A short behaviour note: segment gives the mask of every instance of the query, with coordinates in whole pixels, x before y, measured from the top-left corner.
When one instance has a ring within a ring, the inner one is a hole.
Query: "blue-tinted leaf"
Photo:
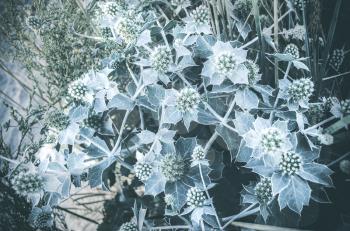
[[[240,136],[235,132],[231,130],[224,126],[221,125],[216,127],[216,130],[221,137],[222,137],[226,144],[229,151],[230,151],[233,160],[235,154],[236,154],[238,148],[241,140]]]
[[[164,114],[163,121],[164,123],[177,124],[182,118],[182,117],[181,113],[177,110],[175,106],[168,106],[170,107],[166,107],[163,114]]]
[[[59,133],[58,141],[60,144],[73,145],[75,140],[75,138],[79,131],[79,125],[75,123],[71,124],[64,130]]]
[[[243,90],[237,91],[236,94],[235,99],[236,103],[240,108],[249,110],[255,108],[257,108],[259,103],[259,100],[255,93],[247,88],[246,88]]]
[[[241,135],[249,131],[252,127],[253,123],[255,120],[254,116],[248,113],[244,112],[236,111],[235,114],[235,118],[233,121],[236,129],[239,133]]]
[[[326,166],[321,164],[315,163],[306,163],[299,172],[298,175],[305,179],[309,181],[327,186],[332,186],[333,184],[330,175],[334,172],[331,170]]]
[[[90,187],[93,188],[99,186],[103,184],[103,181],[102,176],[105,169],[109,167],[110,163],[109,159],[108,159],[101,161],[99,164],[89,169],[88,173],[89,183]]]
[[[131,110],[134,106],[134,102],[129,97],[124,94],[120,93],[120,94],[115,95],[112,99],[108,104],[108,108],[117,108],[121,110]]]
[[[69,111],[69,118],[71,122],[80,122],[86,118],[88,117],[89,109],[87,106],[83,106],[81,105],[79,106],[74,108]]]
[[[187,196],[186,195],[189,188],[189,187],[184,184],[180,181],[176,181],[171,183],[170,182],[166,184],[165,189],[165,193],[167,194],[171,194],[175,199],[174,208],[175,210],[179,210],[185,205]]]
[[[287,206],[292,210],[297,213],[300,214],[302,210],[304,205],[308,205],[309,203],[310,198],[311,194],[311,189],[306,181],[296,176],[292,176],[290,181],[287,187],[284,188],[280,193],[278,199],[279,204],[281,209],[285,208]]]
[[[151,195],[155,196],[164,191],[165,189],[166,180],[165,179],[161,173],[153,173],[150,178],[146,181],[145,186],[145,194],[147,195]]]
[[[253,150],[245,145],[245,141],[242,139],[240,144],[238,152],[236,156],[236,158],[235,160],[239,162],[248,162],[252,154]]]
[[[140,131],[142,132],[138,134],[137,135],[139,139],[141,144],[149,144],[153,142],[155,138],[155,133],[152,132],[147,130],[142,130],[144,131]]]
[[[106,143],[101,139],[97,137],[93,137],[87,141],[91,142],[90,143],[89,147],[85,150],[87,150],[87,154],[92,157],[99,157],[108,156],[110,155],[110,151]]]
[[[182,137],[178,139],[175,144],[176,152],[178,154],[182,156],[187,157],[191,155],[197,143],[196,138],[184,138]]]
[[[284,188],[288,186],[290,179],[291,178],[287,175],[286,174],[282,175],[281,172],[275,172],[277,173],[273,173],[271,178],[272,190],[272,194],[275,195],[279,194]]]

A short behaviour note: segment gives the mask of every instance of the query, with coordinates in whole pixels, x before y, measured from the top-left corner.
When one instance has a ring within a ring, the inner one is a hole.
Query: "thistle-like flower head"
[[[52,128],[59,130],[62,130],[66,128],[69,124],[69,117],[61,111],[59,110],[53,110],[48,113],[45,119],[45,125]]]
[[[184,175],[186,171],[186,163],[185,159],[181,156],[174,154],[166,154],[161,161],[160,166],[162,174],[165,176],[166,180],[170,182],[174,182],[181,179]]]
[[[77,101],[82,102],[80,101],[85,101],[85,98],[88,92],[88,88],[87,87],[82,81],[76,80],[71,83],[68,88],[68,96],[74,100]]]
[[[168,50],[167,47],[163,46],[159,46],[155,48],[151,55],[151,57],[152,67],[157,71],[162,73],[166,72],[168,68],[172,61],[172,56],[171,51]]]
[[[51,228],[49,227],[52,227],[54,218],[52,210],[49,206],[43,206],[42,208],[36,207],[33,208],[30,215],[28,220],[29,220],[30,225],[34,227],[34,228],[46,230]]]
[[[280,130],[277,128],[272,127],[268,128],[263,131],[262,132],[260,143],[264,151],[269,152],[274,152],[280,149],[282,145],[283,141],[283,137]]]
[[[119,229],[119,231],[138,231],[137,224],[135,222],[131,221],[129,222],[127,222],[123,223]]]
[[[252,0],[236,0],[233,7],[234,9],[235,15],[241,19],[244,20],[247,18],[250,13],[252,9]]]
[[[291,43],[287,45],[284,51],[285,54],[290,54],[294,59],[298,59],[300,56],[299,49],[295,44]]]
[[[350,114],[350,99],[344,99],[346,100],[342,100],[340,103],[340,109],[343,114],[343,115],[347,115]]]
[[[108,39],[113,37],[113,34],[110,28],[111,27],[102,27],[100,30],[101,35],[104,39]]]
[[[42,24],[42,23],[41,19],[35,16],[29,16],[26,20],[27,25],[33,30],[37,30],[40,29],[40,28]]]
[[[307,78],[300,78],[302,79],[294,80],[292,83],[289,87],[288,89],[288,93],[289,95],[292,99],[297,101],[302,100],[310,100],[308,99],[312,96],[314,89],[314,84],[311,79]]]
[[[272,187],[271,180],[268,178],[261,178],[260,182],[255,186],[255,195],[256,195],[259,202],[259,203],[264,204],[268,203],[272,198],[273,197],[272,192]]]
[[[135,170],[135,174],[137,178],[138,178],[142,181],[146,181],[151,175],[153,171],[153,166],[151,164],[144,162],[137,162],[134,168]]]
[[[121,18],[117,23],[115,29],[117,34],[122,38],[124,42],[128,44],[131,43],[136,40],[138,34],[140,30],[139,24],[135,21],[137,20],[127,17],[125,18]]]
[[[299,10],[303,10],[303,6],[306,7],[308,1],[306,0],[293,0],[293,5]]]
[[[332,145],[334,142],[334,138],[331,134],[325,133],[323,134],[321,134],[317,137],[319,142],[324,145]]]
[[[329,59],[329,63],[332,68],[337,71],[338,71],[341,66],[343,63],[345,57],[345,53],[343,49],[334,49]]]
[[[191,16],[194,20],[197,25],[199,25],[208,24],[209,20],[209,11],[207,7],[203,5],[201,5],[199,6],[191,12]]]
[[[206,199],[205,195],[203,191],[196,187],[193,187],[189,189],[187,193],[187,203],[189,206],[200,207],[204,205],[204,202]]]
[[[186,112],[190,112],[196,109],[197,108],[200,101],[200,96],[198,92],[194,89],[190,88],[183,88],[179,93],[176,100],[176,106],[178,110],[184,113]]]
[[[192,159],[195,160],[201,160],[205,159],[205,153],[203,147],[201,145],[197,145],[194,149],[192,155]]]
[[[32,193],[36,193],[40,192],[43,188],[44,184],[44,182],[43,178],[39,174],[31,172],[24,172],[22,171],[12,177],[11,182],[12,186],[18,195],[26,196]]]
[[[98,115],[90,115],[88,118],[84,119],[83,124],[84,122],[84,126],[92,128],[96,130],[100,128],[102,124],[102,120],[100,116]]]
[[[115,2],[108,2],[106,6],[106,13],[111,16],[117,16],[124,8],[123,9],[123,4],[122,4]]]
[[[300,156],[294,152],[284,152],[286,153],[282,153],[281,159],[279,165],[281,171],[282,169],[283,174],[293,175],[299,171],[301,167],[302,163],[302,160]]]
[[[248,60],[243,63],[246,67],[248,70],[248,78],[249,84],[253,84],[257,82],[259,75],[259,66],[251,60]]]
[[[215,60],[215,65],[219,73],[224,75],[228,75],[235,69],[237,64],[235,58],[234,54],[229,52],[224,52],[217,56]]]

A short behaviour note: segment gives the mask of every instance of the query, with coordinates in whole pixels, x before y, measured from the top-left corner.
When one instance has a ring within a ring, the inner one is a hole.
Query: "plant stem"
[[[278,50],[278,29],[279,31],[278,24],[278,11],[279,13],[278,6],[278,0],[274,0],[274,42]],[[278,78],[279,80],[278,73],[279,75],[278,68],[278,61],[276,57],[275,60],[275,66],[274,83],[275,87],[279,86],[278,85]]]
[[[257,224],[242,222],[232,222],[231,225],[238,227],[245,228],[249,230],[266,231],[306,231],[308,230],[303,230],[291,228],[281,227],[273,226],[269,225]]]
[[[179,225],[175,226],[167,226],[153,227],[149,229],[150,231],[165,230],[181,229],[188,229],[188,230],[192,229],[192,227],[185,225]]]
[[[245,217],[253,214],[259,211],[260,208],[258,207],[253,209],[256,205],[257,204],[252,204],[245,209],[236,215],[232,216],[232,218],[222,227],[223,229],[230,225],[231,223],[237,219]]]
[[[333,161],[326,165],[329,167],[333,166],[335,164],[344,159],[350,155],[350,152],[349,152],[345,154]]]
[[[16,165],[20,163],[15,160],[10,159],[1,155],[0,154],[0,159],[6,160],[7,161]]]
[[[329,122],[335,119],[336,117],[334,116],[332,116],[328,118],[315,125],[308,128],[304,130],[304,132],[308,131],[323,125],[324,124]]]
[[[205,192],[207,197],[208,197],[209,200],[210,198],[210,197],[209,193],[207,189],[206,183],[205,183],[202,171],[202,168],[200,162],[198,165],[200,173],[201,179],[204,189]],[[218,216],[215,208],[213,202],[213,200],[210,200],[210,204],[212,208],[215,212],[215,217],[217,222],[220,229],[220,230],[222,229],[221,226],[220,220]]]

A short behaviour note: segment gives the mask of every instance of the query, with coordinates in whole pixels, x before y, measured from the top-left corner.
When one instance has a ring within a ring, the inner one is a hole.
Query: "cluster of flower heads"
[[[216,216],[215,208],[208,206],[210,199],[206,190],[211,181],[209,174],[212,170],[219,171],[206,160],[209,151],[215,151],[208,141],[205,147],[198,144],[197,137],[183,138],[174,129],[181,120],[188,132],[194,120],[197,124],[216,126],[216,135],[220,135],[230,151],[234,153],[237,147],[233,147],[232,140],[241,141],[236,157],[236,161],[245,162],[245,167],[250,169],[260,177],[260,181],[245,187],[242,203],[259,204],[261,214],[266,221],[271,200],[277,200],[281,210],[286,207],[298,213],[308,204],[311,197],[311,189],[308,182],[316,183],[324,187],[332,186],[330,176],[332,171],[325,166],[314,162],[319,156],[320,147],[314,144],[304,127],[309,125],[303,119],[314,90],[314,83],[307,77],[280,80],[277,90],[259,83],[260,77],[258,64],[251,60],[247,50],[232,42],[224,42],[212,35],[209,24],[211,11],[204,5],[198,5],[188,14],[186,7],[190,5],[186,0],[178,0],[169,2],[178,9],[177,16],[184,9],[185,19],[170,30],[160,27],[160,21],[153,17],[145,27],[138,19],[140,14],[129,7],[128,3],[114,2],[101,3],[105,14],[100,21],[100,33],[104,42],[120,44],[120,40],[128,45],[127,55],[120,50],[104,60],[105,68],[98,72],[90,71],[81,78],[70,83],[67,90],[68,101],[73,102],[70,106],[69,115],[56,111],[49,113],[45,122],[48,126],[59,130],[60,143],[74,146],[76,139],[82,139],[89,147],[80,154],[69,155],[67,163],[61,168],[73,175],[78,175],[86,170],[82,167],[86,161],[93,157],[102,161],[94,163],[99,173],[88,175],[92,187],[103,186],[102,171],[118,158],[123,159],[126,152],[123,148],[126,142],[132,143],[136,149],[136,164],[130,169],[143,184],[146,195],[164,195],[164,202],[174,215],[191,211],[191,220],[196,228],[203,214]],[[21,195],[42,190],[44,181],[38,174],[19,174],[14,176],[11,182],[15,190]],[[292,63],[301,66],[303,59],[297,45],[290,43],[285,47],[283,58],[289,53],[288,68],[293,68]],[[252,0],[239,0],[233,5],[238,17],[247,17],[252,11]],[[86,127],[99,131],[103,126],[107,136],[118,137],[115,147],[110,151],[104,140],[100,138],[103,134],[94,137]],[[113,128],[113,118],[106,122],[111,125],[108,129],[102,115],[116,112],[125,111],[125,118],[121,123],[121,128]],[[137,117],[141,117],[142,130],[127,127],[124,122],[132,117],[128,113],[138,110]],[[50,213],[38,213],[35,226],[40,228],[50,220]],[[158,129],[146,129],[150,125],[142,121],[144,114],[159,122]],[[350,99],[339,103],[340,111],[345,115],[350,114]],[[136,223],[132,221],[123,224],[118,230],[138,230]],[[317,130],[316,136],[322,144],[329,143],[330,137]],[[308,142],[307,148],[297,142],[305,138]],[[124,139],[126,133],[131,136],[137,134],[138,138]],[[124,55],[129,57],[121,62],[117,59]],[[270,108],[266,111],[260,109],[260,104]],[[36,27],[37,21],[31,20],[32,28]],[[217,106],[223,107],[223,111],[215,112]],[[113,75],[120,85],[109,79]],[[138,150],[146,150],[146,154],[139,155]],[[169,33],[175,39],[167,42]],[[331,63],[340,63],[339,56]],[[193,78],[192,73],[199,73],[197,78]],[[151,33],[152,26],[159,27]],[[152,37],[158,30],[162,32]]]

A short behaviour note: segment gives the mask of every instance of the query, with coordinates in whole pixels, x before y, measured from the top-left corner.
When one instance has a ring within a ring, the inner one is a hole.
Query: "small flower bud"
[[[192,155],[192,159],[195,160],[201,160],[205,159],[205,153],[203,147],[199,145],[197,145],[194,149]]]
[[[339,166],[340,170],[344,173],[350,175],[350,161],[348,160],[342,160],[341,162],[340,160]]]

